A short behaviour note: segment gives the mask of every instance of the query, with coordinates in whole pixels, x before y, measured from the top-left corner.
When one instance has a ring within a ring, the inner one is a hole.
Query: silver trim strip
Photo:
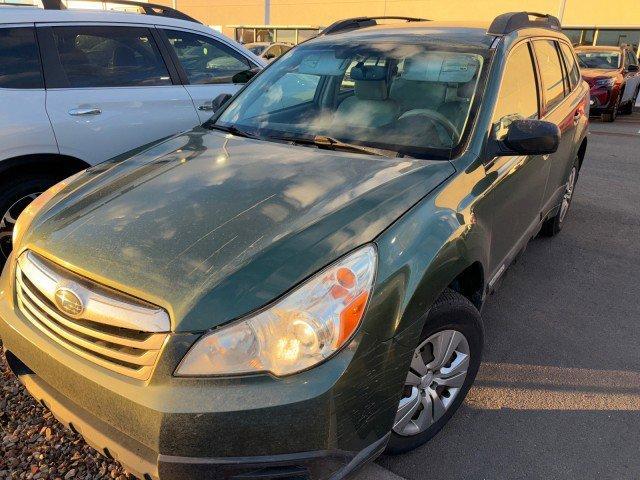
[[[151,333],[165,333],[170,331],[170,320],[166,311],[160,308],[145,307],[141,305],[136,305],[92,290],[79,283],[75,282],[70,278],[64,278],[48,266],[30,251],[26,251],[18,258],[18,265],[23,275],[48,299],[55,304],[55,293],[58,287],[65,284],[73,284],[73,290],[84,303],[85,309],[79,318],[110,326]]]

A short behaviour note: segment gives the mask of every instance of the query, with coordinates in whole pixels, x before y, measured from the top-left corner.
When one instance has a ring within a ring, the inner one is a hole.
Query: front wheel
[[[601,117],[602,121],[607,122],[614,122],[616,119],[619,112],[621,99],[622,97],[622,92],[620,92],[613,107],[610,111],[603,113]]]
[[[479,312],[469,300],[452,290],[448,290],[443,293],[430,310],[418,345],[415,350],[402,394],[386,453],[393,454],[403,453],[416,448],[429,440],[441,430],[462,403],[475,378],[480,364],[483,344],[483,328]]]
[[[0,271],[12,249],[12,236],[15,223],[19,215],[29,203],[35,199],[38,195],[63,178],[56,176],[45,174],[35,174],[31,175],[24,175],[13,178],[8,182],[0,184]]]

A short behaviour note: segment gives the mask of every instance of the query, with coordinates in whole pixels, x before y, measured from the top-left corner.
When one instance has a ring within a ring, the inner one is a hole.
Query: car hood
[[[230,321],[269,302],[338,257],[375,238],[385,228],[455,171],[450,162],[380,157],[323,150],[248,139],[199,128],[156,145],[124,161],[116,160],[94,167],[75,180],[41,211],[24,237],[22,248],[30,248],[73,270],[105,284],[156,303],[169,311],[174,331],[202,331]]]
[[[581,69],[581,72],[584,79],[588,81],[596,78],[615,77],[621,74],[619,70],[605,69]]]

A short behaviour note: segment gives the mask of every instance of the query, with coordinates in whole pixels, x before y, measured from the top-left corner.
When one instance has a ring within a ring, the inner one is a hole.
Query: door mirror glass
[[[501,143],[506,147],[506,151],[501,154],[505,155],[542,155],[556,152],[559,146],[561,133],[557,125],[553,123],[540,120],[517,119],[511,121],[508,127],[506,134]]]
[[[212,109],[214,112],[218,110],[232,98],[232,95],[228,93],[224,93],[219,95],[212,101]]]
[[[638,65],[630,64],[632,65],[628,65],[627,70],[629,72],[638,72],[640,68]]]
[[[256,67],[251,69],[236,73],[232,78],[232,82],[235,84],[242,84],[246,83],[258,73],[259,73],[260,69]]]

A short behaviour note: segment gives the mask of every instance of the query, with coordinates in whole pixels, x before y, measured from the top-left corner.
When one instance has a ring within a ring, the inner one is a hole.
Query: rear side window
[[[76,26],[72,27],[56,27],[52,29],[55,44],[62,69],[70,87],[74,88],[89,87],[120,87],[172,85],[170,75],[149,30],[145,28],[131,27]]]
[[[235,83],[233,78],[236,74],[247,71],[252,68],[248,60],[234,50],[220,42],[204,36],[187,32],[172,30],[164,30],[166,35],[187,75],[190,84],[228,84]],[[241,83],[238,79],[237,83]]]
[[[33,89],[44,88],[43,80],[38,49],[33,28],[24,27],[16,28],[0,28],[0,88]]]
[[[511,116],[530,119],[538,118],[538,98],[536,78],[531,55],[528,43],[521,43],[512,51],[507,61],[502,80],[498,99],[493,116],[493,123],[499,122],[506,117]]]
[[[534,42],[535,51],[538,62],[544,95],[545,107],[547,111],[553,108],[563,100],[564,96],[564,82],[563,73],[555,41],[545,40],[538,40]]]
[[[568,70],[568,74],[571,87],[573,90],[579,84],[581,76],[579,70],[578,66],[575,60],[575,56],[571,48],[567,45],[563,43],[560,43],[561,50]]]

